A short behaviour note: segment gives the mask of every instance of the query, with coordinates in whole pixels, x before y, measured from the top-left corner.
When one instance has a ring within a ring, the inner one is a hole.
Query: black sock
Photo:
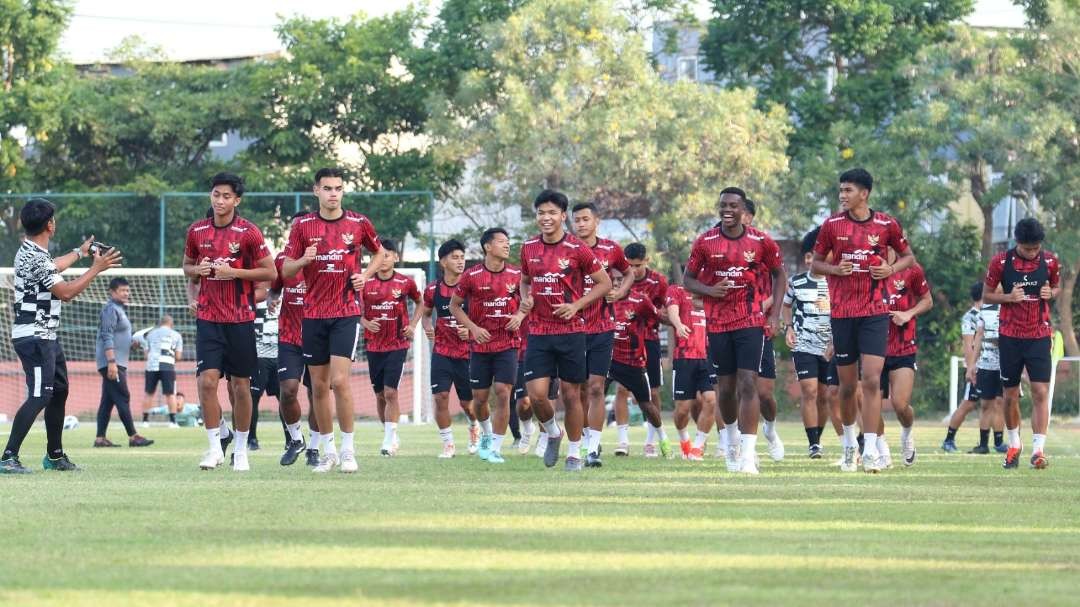
[[[980,429],[980,434],[979,447],[986,447],[988,444],[988,442],[990,431],[989,429]]]
[[[174,413],[169,413],[169,419],[170,423],[176,423],[176,414]]]
[[[1000,431],[994,431],[993,433],[995,446],[999,446],[1003,444],[1003,438],[1004,432]]]
[[[863,451],[865,446],[864,441],[864,434],[860,432],[857,436],[857,442],[860,453]]]
[[[815,437],[817,439],[815,444],[821,444],[821,440],[825,427],[824,425],[820,425],[816,427]]]
[[[810,446],[817,444],[816,434],[817,428],[815,427],[808,427],[804,429]]]
[[[947,431],[946,441],[954,441],[956,433],[958,429],[950,426]]]
[[[142,420],[143,422],[147,422],[148,421],[149,413],[147,412],[143,412],[142,416]]]

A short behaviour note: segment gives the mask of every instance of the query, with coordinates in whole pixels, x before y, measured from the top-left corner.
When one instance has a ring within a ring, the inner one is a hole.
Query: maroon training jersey
[[[673,352],[673,359],[677,360],[688,359],[707,359],[707,337],[705,312],[694,308],[691,294],[680,285],[670,285],[667,290],[665,306],[678,306],[680,322],[691,330],[690,335],[685,338],[681,338],[676,335],[676,342]]]
[[[293,223],[285,253],[291,260],[303,257],[306,248],[313,245],[317,247],[316,259],[302,269],[307,290],[304,309],[304,318],[341,318],[360,315],[361,311],[357,295],[351,284],[351,275],[361,272],[361,245],[374,254],[381,246],[373,224],[365,216],[347,209],[342,216],[335,220],[325,220],[316,212],[296,218]]]
[[[626,277],[629,273],[629,265],[620,246],[612,240],[597,237],[597,245],[590,247],[601,267],[611,276],[612,270],[616,270]],[[611,306],[604,297],[582,311],[585,319],[586,333],[595,334],[614,331]],[[590,275],[584,277],[584,294],[589,293],[595,284]]]
[[[280,292],[279,329],[278,339],[280,343],[302,346],[302,326],[304,299],[306,290],[303,273],[299,273],[293,277],[287,279],[283,277],[282,268],[286,255],[280,252],[274,261],[279,275],[272,284],[271,290]]]
[[[519,332],[506,329],[505,325],[519,309],[521,270],[507,263],[500,272],[493,272],[482,263],[465,272],[457,288],[457,295],[467,302],[466,313],[470,320],[490,333],[491,338],[488,342],[481,344],[474,341],[470,344],[472,352],[485,353],[499,352],[520,347],[521,343]]]
[[[534,303],[529,315],[529,332],[533,335],[553,335],[585,332],[584,316],[580,313],[571,320],[565,320],[554,316],[554,306],[565,303],[572,303],[584,295],[584,277],[600,270],[601,266],[590,248],[575,236],[567,233],[557,243],[545,243],[539,235],[525,242],[521,250],[521,271],[531,279],[530,292]]]
[[[865,221],[855,221],[845,210],[833,215],[822,224],[814,249],[815,253],[827,256],[832,253],[832,263],[837,264],[847,260],[853,263],[853,273],[847,276],[827,275],[831,305],[831,317],[836,318],[864,317],[887,314],[888,306],[885,282],[872,278],[869,269],[870,265],[881,265],[882,260],[887,259],[887,251],[890,246],[898,253],[906,252],[909,246],[898,221],[887,214],[871,210],[870,216]]]
[[[185,256],[197,263],[208,257],[212,263],[223,263],[238,269],[254,269],[259,261],[270,254],[259,228],[249,221],[235,214],[233,220],[223,228],[215,226],[211,217],[192,223],[188,230],[185,248]],[[252,322],[255,318],[255,285],[252,281],[236,279],[219,279],[212,270],[210,276],[199,276],[200,286],[197,304],[197,319],[219,323],[233,323]]]
[[[425,289],[423,296],[423,305],[432,310],[435,317],[434,334],[434,353],[453,359],[467,359],[469,355],[469,341],[460,339],[458,331],[460,326],[450,312],[449,307],[450,300],[457,288],[457,284],[452,286],[445,283],[442,278],[436,282],[429,283]]]
[[[381,327],[377,334],[364,329],[365,349],[370,352],[384,352],[409,348],[410,340],[405,337],[404,330],[409,324],[407,298],[419,303],[420,294],[414,280],[395,271],[392,276],[384,280],[377,276],[366,282],[362,293],[364,318],[370,321],[377,321]]]
[[[744,232],[738,237],[730,237],[724,234],[720,228],[712,228],[698,237],[692,247],[687,272],[706,285],[716,284],[725,279],[736,284],[723,298],[703,297],[709,333],[719,333],[754,327],[761,327],[765,324],[764,297],[758,286],[758,276],[779,268],[782,263],[779,247],[766,233],[750,226],[744,226]]]
[[[612,361],[634,367],[641,368],[646,367],[646,359],[645,334],[648,321],[656,316],[657,312],[651,301],[637,294],[630,294],[625,299],[613,303],[615,324],[614,345],[612,355]]]
[[[1040,298],[1037,293],[1047,281],[1052,288],[1058,288],[1060,279],[1060,264],[1058,259],[1053,253],[1044,250],[1033,260],[1024,259],[1012,250],[996,254],[990,262],[984,283],[993,290],[1001,283],[1003,292],[1008,293],[1014,288],[1023,288],[1026,293],[1025,299],[1017,303],[1002,303],[1000,307],[999,333],[1009,337],[1031,339],[1050,337],[1053,331],[1050,322],[1049,302]],[[1007,257],[1012,259],[1012,271],[1008,272],[1005,265]],[[1045,272],[1041,267],[1045,259]],[[1006,275],[1012,275],[1011,281]]]
[[[930,291],[922,267],[917,263],[904,270],[893,274],[885,280],[890,311],[907,311],[914,307],[923,296]],[[891,357],[911,355],[917,353],[916,334],[917,319],[913,318],[902,326],[898,326],[890,320],[889,325],[886,355]]]
[[[648,268],[645,275],[642,279],[635,281],[631,288],[631,293],[635,292],[650,301],[656,309],[660,309],[665,305],[666,293],[668,286],[667,280],[661,273]],[[646,324],[645,337],[646,341],[659,341],[659,318],[653,315]]]

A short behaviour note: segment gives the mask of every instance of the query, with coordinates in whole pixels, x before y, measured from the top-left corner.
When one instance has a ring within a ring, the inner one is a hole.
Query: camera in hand
[[[113,246],[97,241],[93,241],[90,246],[89,249],[90,254],[93,255],[103,254],[114,248]]]

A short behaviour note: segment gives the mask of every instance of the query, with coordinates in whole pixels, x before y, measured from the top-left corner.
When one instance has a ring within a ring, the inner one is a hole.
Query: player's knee
[[[880,378],[879,374],[869,373],[864,375],[861,381],[861,385],[864,391],[876,392],[880,390]]]

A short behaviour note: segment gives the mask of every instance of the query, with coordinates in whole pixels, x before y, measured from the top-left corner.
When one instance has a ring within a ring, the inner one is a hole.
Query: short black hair
[[[802,255],[812,252],[817,240],[820,230],[820,226],[816,227],[805,235],[802,240],[800,249]]]
[[[860,186],[867,191],[872,191],[873,183],[873,178],[869,172],[862,168],[854,168],[843,172],[839,177],[839,184],[850,183]]]
[[[752,216],[756,216],[756,203],[751,199],[745,197],[744,204],[745,210]]]
[[[295,220],[308,214],[310,212],[301,210],[294,213],[287,217],[282,216],[282,220],[286,226],[291,227]]]
[[[595,203],[591,202],[582,202],[574,205],[571,211],[572,213],[576,213],[583,210],[589,210],[595,215],[599,216],[599,211]]]
[[[624,250],[624,255],[627,259],[644,260],[647,254],[647,249],[645,245],[639,242],[635,242],[626,246]]]
[[[322,178],[333,177],[344,179],[345,177],[342,169],[335,167],[322,167],[315,173],[314,184],[318,184]]]
[[[747,197],[745,191],[738,187],[733,186],[729,186],[720,191],[720,196],[723,196],[725,194],[735,194],[739,196],[741,200],[745,203],[747,201]]]
[[[972,301],[979,301],[983,299],[983,282],[980,281],[971,286],[970,292],[970,296]]]
[[[381,247],[389,251],[396,253],[400,255],[400,250],[399,243],[395,240],[391,238],[381,238],[380,241]]]
[[[1032,217],[1028,217],[1018,221],[1014,229],[1014,237],[1018,244],[1035,244],[1043,242],[1045,238],[1045,232],[1043,227],[1038,220]]]
[[[20,221],[25,233],[29,236],[36,236],[44,232],[49,222],[55,215],[56,207],[53,203],[43,198],[32,198],[25,203],[20,212]]]
[[[455,239],[450,239],[441,244],[438,250],[438,258],[441,259],[455,251],[465,252],[465,247],[461,242]]]
[[[496,234],[502,234],[509,239],[509,234],[503,227],[493,227],[484,231],[480,238],[481,251],[486,254],[485,245],[490,242],[494,238]]]
[[[220,185],[229,185],[237,197],[242,197],[245,192],[244,180],[239,176],[235,174],[227,172],[221,172],[212,177],[210,186],[211,190]]]
[[[545,189],[537,195],[533,204],[534,210],[539,208],[540,204],[551,203],[559,207],[563,212],[567,211],[569,204],[567,196],[564,194],[555,190]]]
[[[114,277],[109,281],[108,286],[108,291],[114,291],[123,286],[129,286],[129,282],[126,278],[122,277]]]

